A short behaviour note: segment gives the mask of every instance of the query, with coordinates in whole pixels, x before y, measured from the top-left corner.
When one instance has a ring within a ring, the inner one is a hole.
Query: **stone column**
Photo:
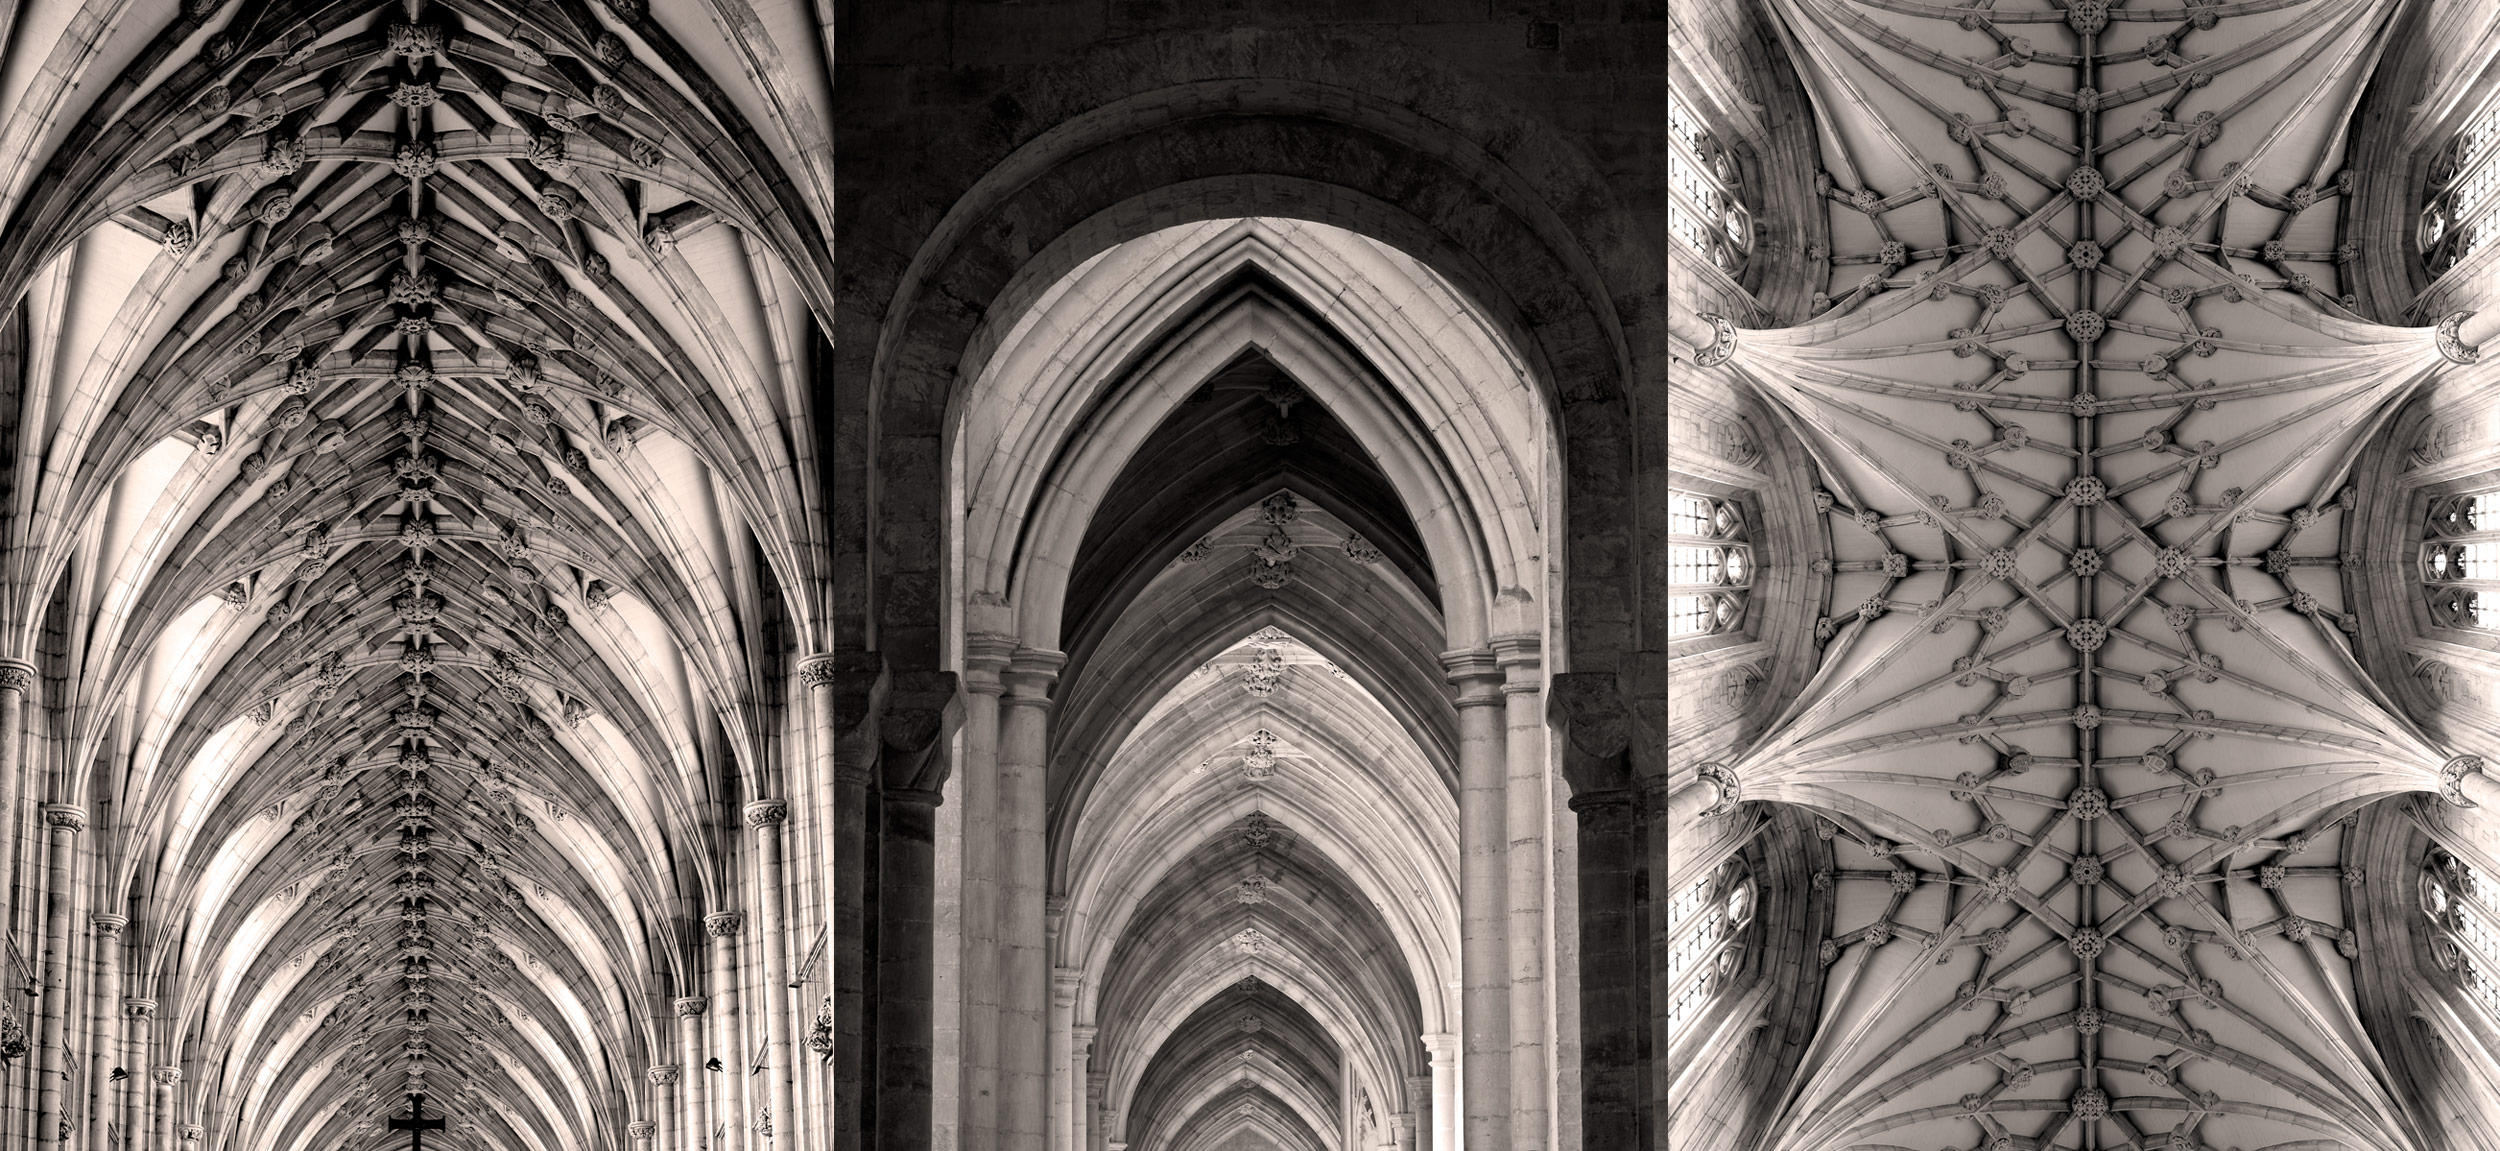
[[[743,1026],[741,979],[737,953],[737,939],[745,918],[741,912],[721,912],[707,915],[704,921],[711,943],[711,1001],[714,1030],[711,1056],[723,1064],[719,1072],[706,1072],[707,1082],[713,1084],[715,1151],[747,1147],[748,1118],[744,1112],[743,1088],[747,1073]]]
[[[837,653],[834,679],[833,866],[833,904],[827,956],[836,1006],[833,1048],[835,1120],[829,1143],[833,1151],[859,1151],[868,1146],[863,1104],[876,1090],[868,1069],[867,998],[871,978],[866,904],[872,853],[870,795],[880,753],[876,727],[887,679],[882,655],[874,652],[851,650]]]
[[[653,1122],[646,1120],[639,1120],[628,1123],[628,1134],[643,1151],[653,1151],[653,1141],[657,1128]]]
[[[119,1049],[121,982],[121,934],[128,924],[127,916],[98,912],[89,916],[94,935],[94,981],[87,999],[91,1005],[91,1037],[87,1053],[88,1113],[85,1148],[107,1147],[107,1126],[116,1089],[108,1077]]]
[[[673,1003],[678,1023],[678,1043],[681,1059],[681,1075],[690,1079],[681,1081],[679,1100],[686,1133],[679,1145],[685,1151],[709,1151],[718,1119],[709,1101],[716,1088],[717,1079],[705,1069],[705,1047],[701,1026],[707,1003],[703,997],[679,997]]]
[[[950,765],[944,746],[950,727],[960,716],[956,676],[950,672],[910,672],[895,675],[879,725],[884,824],[879,871],[879,920],[876,1145],[879,1151],[923,1151],[933,1143],[934,960],[936,899],[935,816]]]
[[[154,998],[135,997],[122,1000],[125,1026],[117,1064],[129,1071],[132,1078],[117,1091],[122,1100],[123,1147],[131,1151],[143,1147],[152,1128],[149,1116],[147,1082],[144,1069],[149,1041],[148,1030],[158,1002]]]
[[[781,828],[789,813],[782,800],[758,800],[745,805],[744,814],[758,857],[759,888],[757,901],[765,1003],[758,1005],[766,1024],[766,1098],[772,1121],[795,1133],[805,1129],[792,1105],[792,1011],[784,909],[783,852]]]
[[[74,805],[48,804],[42,811],[49,830],[43,951],[41,956],[40,1059],[37,1082],[35,1142],[38,1147],[59,1147],[66,1142],[63,1124],[68,1115],[65,1090],[66,1064],[65,1040],[69,1014],[68,995],[71,910],[76,859],[75,836],[88,825],[84,810]]]
[[[1402,1123],[1398,1143],[1400,1151],[1432,1151],[1430,1136],[1422,1133],[1428,1129],[1432,1112],[1433,1081],[1431,1076],[1408,1076],[1404,1080],[1406,1112],[1400,1117]]]
[[[837,698],[840,664],[833,655],[817,654],[801,658],[796,667],[806,694],[810,728],[803,780],[785,785],[804,815],[803,865],[812,868],[817,901],[815,925],[823,929],[828,946],[808,975],[812,982],[802,1000],[818,992],[812,981],[820,979],[828,1000],[833,987],[834,957],[842,862],[833,836],[841,817],[837,809],[839,732]],[[806,1105],[812,1118],[805,1126],[815,1148],[831,1151],[838,1106],[856,1106],[857,1089],[840,1084],[838,1068],[820,1057],[835,1052],[828,1033],[826,1050],[813,1057],[793,1050],[794,1072],[805,1076],[811,1095]],[[794,914],[794,921],[803,933],[809,924],[805,915]]]
[[[175,1090],[183,1075],[179,1066],[160,1066],[152,1072],[154,1086],[152,1107],[155,1129],[154,1151],[173,1151],[176,1145],[175,1134]]]
[[[675,1063],[649,1066],[647,1075],[653,1089],[651,1113],[656,1115],[658,1124],[656,1151],[692,1151],[686,1141],[683,1109],[677,1097],[682,1075],[681,1067]]]
[[[1070,1145],[1075,1151],[1091,1151],[1090,1135],[1092,1113],[1099,1104],[1102,1085],[1090,1071],[1091,1047],[1098,1028],[1087,1025],[1071,1027],[1071,1088],[1074,1104],[1072,1108],[1072,1137]]]
[[[997,758],[1003,673],[1013,653],[1016,641],[1006,635],[967,636],[964,679],[966,701],[958,791],[963,835],[961,918],[962,1053],[959,1151],[999,1151],[1000,937],[999,929],[1000,835]]]
[[[1461,790],[1462,1032],[1465,1038],[1465,1141],[1470,1148],[1511,1148],[1510,1013],[1509,889],[1507,744],[1501,674],[1491,650],[1449,652],[1442,655],[1450,681],[1458,686],[1459,760]]]
[[[1459,1079],[1458,1056],[1461,1038],[1455,1034],[1442,1033],[1422,1036],[1422,1040],[1430,1056],[1430,1078],[1431,1090],[1428,1122],[1431,1132],[1431,1151],[1460,1151]],[[1588,1144],[1593,1150],[1604,1145]]]
[[[1552,707],[1564,735],[1562,766],[1573,793],[1569,806],[1578,817],[1582,1085],[1582,1136],[1587,1147],[1647,1147],[1644,1067],[1641,1058],[1641,1031],[1652,1023],[1634,882],[1641,865],[1640,804],[1628,762],[1629,719],[1612,673],[1578,673],[1554,676]]]
[[[1046,826],[1046,779],[1051,687],[1066,659],[1058,652],[1019,648],[1005,673],[997,760],[999,829],[1002,854],[998,888],[999,956],[999,1097],[998,1144],[1002,1151],[1026,1151],[1046,1143],[1050,1060],[1046,1014],[1052,989],[1044,914],[1047,881]]]
[[[17,659],[0,659],[0,870],[6,870],[15,858],[15,834],[19,826],[17,811],[22,789],[24,703],[31,695],[37,680],[37,671],[32,664]]]
[[[1505,824],[1508,854],[1507,925],[1511,1045],[1512,1135],[1516,1151],[1538,1151],[1549,1146],[1554,1080],[1547,1034],[1551,1018],[1546,977],[1547,844],[1549,783],[1545,772],[1548,752],[1539,643],[1534,635],[1498,638],[1492,643],[1504,675],[1507,784]]]
[[[1074,1007],[1083,977],[1080,970],[1061,967],[1053,969],[1049,1032],[1051,1055],[1050,1078],[1050,1151],[1080,1151],[1074,1140],[1076,1100],[1081,1096],[1074,1069],[1073,1039]]]

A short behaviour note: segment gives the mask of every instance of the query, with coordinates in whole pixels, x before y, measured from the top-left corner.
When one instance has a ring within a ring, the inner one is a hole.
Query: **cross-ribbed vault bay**
[[[1795,1151],[2424,1151],[2492,1146],[2500,1092],[2490,954],[2492,620],[2491,373],[2490,131],[2498,15],[2486,4],[2352,0],[2217,2],[1769,0],[1695,4],[1676,51],[1678,359],[1672,437],[1676,614],[1668,874],[1651,922],[1670,1008],[1652,1035],[1677,1148]]]
[[[743,1147],[831,1126],[831,716],[809,705],[822,663],[825,495],[810,414],[831,291],[827,33],[803,3],[59,2],[9,6],[0,74],[0,525],[0,865],[11,877],[0,1012],[7,1145],[328,1151],[402,1145],[408,1094],[450,1121],[426,1146],[571,1151],[628,1145]]]

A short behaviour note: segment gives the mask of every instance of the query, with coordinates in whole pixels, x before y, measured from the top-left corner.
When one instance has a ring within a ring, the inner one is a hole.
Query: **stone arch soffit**
[[[1167,1146],[1175,1148],[1214,1148],[1245,1132],[1256,1133],[1275,1146],[1297,1150],[1326,1146],[1324,1133],[1334,1131],[1338,1125],[1324,1107],[1333,1109],[1335,1101],[1314,1101],[1306,1085],[1284,1082],[1260,1068],[1249,1071],[1246,1078],[1228,1079],[1214,1070],[1202,1074],[1142,1129],[1132,1120],[1129,1127],[1141,1146]]]
[[[974,338],[962,374],[974,383],[958,394],[950,423],[968,466],[967,580],[975,591],[1005,591],[1022,561],[1019,548],[1046,476],[1081,428],[1105,425],[1094,413],[1104,394],[1180,364],[1212,371],[1214,348],[1192,348],[1216,316],[1251,307],[1310,330],[1310,347],[1336,350],[1321,361],[1388,388],[1387,408],[1412,412],[1473,509],[1491,567],[1504,587],[1533,577],[1543,519],[1534,449],[1553,440],[1542,400],[1530,394],[1523,404],[1502,393],[1528,388],[1525,371],[1504,339],[1464,297],[1444,288],[1437,274],[1401,253],[1348,232],[1289,221],[1242,219],[1174,227],[1095,255],[1020,315],[994,315]],[[1402,309],[1409,304],[1448,323],[1433,331]],[[1533,428],[1502,428],[1488,410],[1521,417]],[[1266,350],[1253,336],[1226,336],[1221,341]],[[982,409],[1010,413],[998,421],[973,422]],[[1390,291],[1412,287],[1415,300],[1392,300]]]
[[[1076,430],[1036,491],[1030,517],[1012,551],[1014,570],[1011,599],[1018,608],[1018,631],[1030,646],[1055,649],[1062,643],[1060,618],[1068,578],[1094,508],[1136,450],[1197,385],[1245,350],[1256,350],[1275,362],[1366,445],[1396,489],[1430,556],[1453,648],[1483,644],[1501,569],[1479,529],[1481,520],[1447,461],[1401,407],[1381,393],[1366,366],[1290,312],[1247,301],[1208,319],[1135,372],[1134,383],[1112,397]]]
[[[1272,955],[1239,957],[1240,963],[1202,959],[1161,987],[1144,1015],[1146,1026],[1110,1060],[1104,1096],[1106,1109],[1126,1116],[1148,1068],[1172,1035],[1200,1007],[1249,974],[1297,1003],[1347,1054],[1349,1061],[1360,1059],[1365,1065],[1363,1076],[1373,1082],[1391,1081],[1412,1060],[1401,1060],[1398,1052],[1385,1051],[1363,1021],[1369,1017],[1364,1004],[1326,971],[1297,958]]]

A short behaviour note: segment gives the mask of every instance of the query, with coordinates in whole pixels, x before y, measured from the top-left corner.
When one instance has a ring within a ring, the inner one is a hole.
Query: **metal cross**
[[[440,1118],[428,1120],[421,1117],[425,1098],[423,1094],[411,1093],[409,1099],[410,1116],[405,1119],[393,1118],[388,1121],[388,1129],[393,1130],[406,1130],[410,1132],[410,1151],[422,1151],[422,1133],[429,1130],[444,1130],[446,1121]]]

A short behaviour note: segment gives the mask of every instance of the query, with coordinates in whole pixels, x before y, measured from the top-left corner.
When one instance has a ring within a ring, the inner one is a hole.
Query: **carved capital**
[[[746,804],[743,810],[745,821],[749,827],[759,829],[779,826],[788,819],[788,806],[786,801],[777,800],[759,800]]]
[[[656,1134],[656,1125],[650,1121],[645,1120],[630,1122],[628,1126],[628,1135],[637,1140],[649,1140]]]
[[[668,1086],[679,1082],[681,1070],[677,1064],[651,1066],[648,1070],[648,1078],[651,1083],[658,1086]]]
[[[41,809],[46,823],[53,828],[79,832],[85,830],[88,824],[88,818],[83,808],[74,805],[60,804],[47,804]]]
[[[32,664],[14,659],[0,659],[0,692],[16,692],[22,694],[31,690],[35,682],[36,670]]]
[[[1493,648],[1444,651],[1439,657],[1446,670],[1446,678],[1461,689],[1455,704],[1461,708],[1476,706],[1496,706],[1502,703],[1501,689],[1506,676],[1501,668],[1499,658]]]
[[[1575,795],[1628,791],[1632,785],[1629,749],[1630,721],[1615,674],[1610,672],[1555,674],[1548,692],[1549,719],[1562,729],[1562,768]]]
[[[835,658],[829,655],[810,656],[799,664],[798,671],[804,685],[810,689],[831,688],[835,685],[839,667]]]
[[[1002,675],[1007,691],[1007,704],[1048,708],[1050,704],[1049,692],[1066,663],[1064,652],[1024,647],[1017,650]]]
[[[675,1013],[681,1017],[696,1017],[704,1014],[707,1007],[707,1000],[702,997],[681,997],[674,1000]]]
[[[123,1006],[126,1016],[135,1019],[146,1019],[152,1017],[158,1004],[155,998],[134,997],[124,999]]]
[[[106,913],[96,913],[91,915],[91,925],[96,934],[108,938],[117,938],[130,922],[126,916]]]
[[[2440,767],[2441,793],[2451,804],[2463,807],[2477,806],[2467,798],[2465,781],[2468,776],[2485,774],[2485,761],[2481,756],[2470,754],[2454,756]]]
[[[182,1074],[180,1067],[167,1066],[154,1069],[152,1073],[153,1081],[162,1086],[170,1087],[181,1082]]]
[[[1697,774],[1700,779],[1714,786],[1717,797],[1699,814],[1706,819],[1732,812],[1742,801],[1741,783],[1735,771],[1726,765],[1715,763],[1706,763],[1698,766]]]
[[[1695,353],[1695,364],[1704,367],[1714,367],[1725,363],[1734,355],[1738,345],[1737,331],[1731,320],[1724,316],[1713,313],[1700,313],[1699,318],[1710,324],[1713,337],[1712,342]]]
[[[2479,347],[2464,345],[2462,338],[2462,326],[2476,313],[2469,311],[2459,311],[2445,316],[2436,327],[2434,337],[2435,346],[2441,355],[2450,362],[2462,365],[2470,365],[2479,362]]]
[[[744,922],[743,912],[732,911],[715,913],[705,916],[704,923],[708,934],[715,938],[735,937],[741,932]]]

